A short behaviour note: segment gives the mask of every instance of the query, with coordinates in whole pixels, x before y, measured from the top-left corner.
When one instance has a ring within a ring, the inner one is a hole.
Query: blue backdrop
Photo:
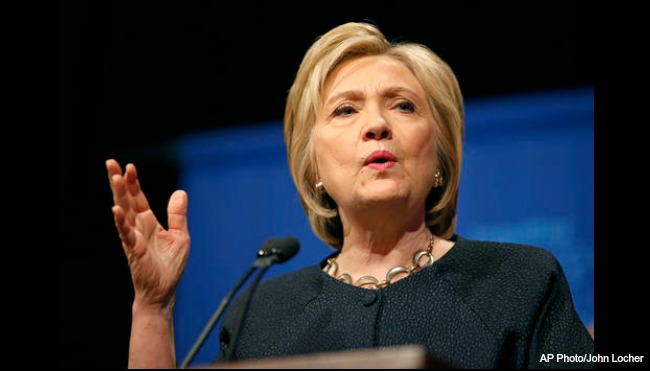
[[[583,89],[470,99],[466,100],[466,136],[459,202],[457,232],[469,238],[528,243],[546,248],[558,257],[569,280],[578,312],[586,325],[593,324],[594,267],[594,125],[593,87]],[[182,360],[222,299],[253,262],[257,252],[268,238],[292,235],[299,239],[302,249],[290,262],[274,266],[267,272],[265,279],[318,262],[333,251],[313,235],[288,170],[281,121],[189,134],[177,143],[180,172],[180,187],[189,193],[189,223],[192,245],[187,267],[178,289],[175,316],[175,333],[178,358]],[[192,363],[197,364],[211,362],[218,350],[218,324]]]

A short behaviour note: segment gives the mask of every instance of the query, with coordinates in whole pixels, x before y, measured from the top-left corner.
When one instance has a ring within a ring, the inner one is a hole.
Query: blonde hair
[[[290,171],[313,231],[319,238],[332,247],[339,249],[343,246],[343,229],[334,200],[326,194],[320,194],[314,187],[318,175],[311,137],[311,131],[314,125],[316,113],[320,107],[322,89],[330,73],[341,63],[357,57],[384,55],[394,58],[406,65],[419,81],[427,95],[435,126],[437,146],[437,159],[438,167],[444,178],[444,186],[432,189],[426,201],[426,223],[432,233],[447,239],[456,231],[457,206],[464,134],[464,116],[463,99],[458,82],[451,68],[437,55],[426,46],[410,42],[389,42],[376,26],[368,23],[350,22],[336,27],[319,37],[305,54],[287,98],[284,120],[284,134]]]

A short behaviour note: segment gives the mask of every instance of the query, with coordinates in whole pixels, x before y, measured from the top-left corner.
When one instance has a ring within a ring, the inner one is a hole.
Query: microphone
[[[250,298],[262,276],[273,263],[281,263],[286,261],[296,255],[299,249],[299,242],[295,237],[289,236],[282,239],[274,238],[270,238],[257,253],[257,258],[253,264],[240,279],[222,300],[219,306],[215,311],[188,353],[179,367],[185,369],[189,365],[224,312],[231,299],[244,283],[257,268],[262,268],[251,287],[245,300],[244,313],[242,316],[242,321],[247,311]],[[233,349],[237,337],[233,337],[232,346],[228,348],[226,360],[232,356],[232,347]],[[241,321],[237,326],[234,336],[238,336],[239,330],[241,326]]]
[[[282,239],[270,238],[261,249],[257,253],[258,258],[257,258],[255,263],[260,265],[267,264],[267,260],[271,261],[269,265],[276,262],[279,263],[283,263],[296,255],[299,249],[299,242],[295,237],[289,236]]]

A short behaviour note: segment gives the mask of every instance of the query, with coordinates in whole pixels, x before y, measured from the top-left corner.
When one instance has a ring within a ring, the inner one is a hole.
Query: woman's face
[[[420,207],[424,210],[425,200],[433,184],[436,165],[434,122],[424,90],[411,71],[399,61],[386,56],[367,56],[350,60],[337,67],[330,75],[326,81],[312,136],[319,175],[328,193],[337,203],[342,210],[349,208],[362,208],[378,203],[406,202],[409,207]]]

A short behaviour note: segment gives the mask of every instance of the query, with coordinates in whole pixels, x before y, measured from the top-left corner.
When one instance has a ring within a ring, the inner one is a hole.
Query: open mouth
[[[391,152],[384,150],[372,152],[364,161],[364,166],[366,166],[378,170],[385,170],[391,167],[397,163],[396,158]]]

